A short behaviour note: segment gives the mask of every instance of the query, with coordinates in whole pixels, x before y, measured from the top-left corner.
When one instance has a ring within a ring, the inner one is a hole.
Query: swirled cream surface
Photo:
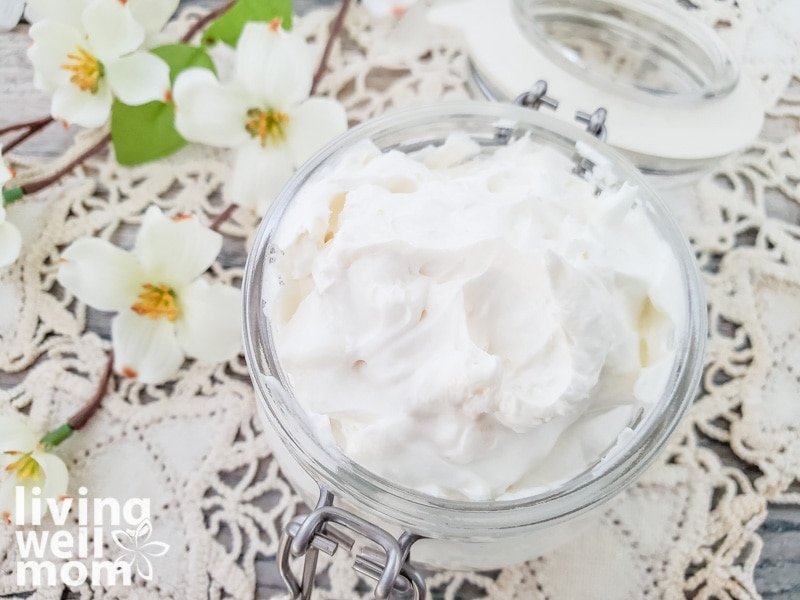
[[[487,155],[464,134],[449,137],[445,144],[408,154],[397,151],[381,152],[368,141],[357,146],[320,179],[303,187],[284,216],[275,238],[276,254],[268,269],[264,303],[279,361],[321,438],[373,472],[396,483],[434,496],[479,500],[525,496],[571,478],[596,463],[630,433],[629,424],[660,398],[673,363],[675,329],[684,317],[680,271],[675,256],[637,201],[637,190],[626,183],[596,195],[595,186],[574,175],[571,160],[524,138]]]

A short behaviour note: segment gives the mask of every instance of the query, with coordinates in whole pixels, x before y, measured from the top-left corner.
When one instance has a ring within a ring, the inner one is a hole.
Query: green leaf
[[[292,23],[292,0],[238,0],[234,6],[211,24],[203,38],[203,43],[211,45],[219,41],[235,47],[246,23],[250,21],[270,22],[276,18],[282,19],[282,25],[284,29],[291,29]]]
[[[117,160],[120,164],[128,166],[136,165],[171,155],[187,144],[186,140],[174,129],[174,104],[157,101],[138,106],[128,106],[115,99],[112,106],[111,119],[111,134]]]
[[[213,62],[206,50],[200,47],[184,44],[175,44],[171,45],[166,45],[151,49],[150,51],[164,60],[170,66],[170,83],[174,84],[175,79],[180,72],[190,67],[201,67],[206,68],[216,73]]]
[[[131,106],[115,100],[112,106],[111,119],[111,134],[117,160],[122,165],[131,166],[169,156],[187,144],[174,127],[174,103],[155,101],[139,106]],[[172,84],[181,71],[190,67],[200,67],[215,71],[212,60],[204,49],[184,44],[175,44],[155,48],[150,51],[164,60],[170,66],[170,79]]]

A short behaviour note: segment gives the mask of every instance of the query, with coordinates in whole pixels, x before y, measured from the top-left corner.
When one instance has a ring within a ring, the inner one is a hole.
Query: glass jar
[[[274,455],[286,476],[309,505],[328,505],[334,497],[337,505],[354,514],[360,526],[367,521],[401,539],[402,561],[413,539],[413,561],[446,568],[487,569],[521,562],[547,552],[574,536],[594,510],[632,483],[658,455],[693,400],[701,376],[706,328],[706,310],[696,264],[690,246],[668,210],[638,170],[621,155],[586,132],[528,108],[501,103],[463,102],[414,108],[377,118],[355,127],[329,144],[301,167],[277,197],[259,229],[248,259],[243,285],[245,353],[257,394],[258,406]],[[677,326],[674,363],[661,399],[633,425],[632,435],[614,452],[571,479],[548,490],[522,499],[485,502],[458,501],[429,496],[380,478],[349,459],[337,448],[320,441],[295,396],[277,355],[262,293],[277,249],[274,241],[287,211],[300,190],[309,183],[325,176],[326,170],[361,140],[369,139],[382,150],[412,151],[431,144],[440,144],[452,132],[465,132],[489,152],[524,134],[575,161],[574,177],[584,177],[601,160],[606,171],[601,188],[628,182],[638,186],[641,204],[674,254],[682,277],[685,321]],[[328,510],[333,521],[346,526],[353,521],[344,513]],[[312,534],[323,532],[325,526],[318,523]],[[576,144],[589,150],[576,155]]]

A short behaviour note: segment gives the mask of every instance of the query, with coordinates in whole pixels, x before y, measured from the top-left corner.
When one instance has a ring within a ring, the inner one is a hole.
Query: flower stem
[[[341,34],[345,17],[351,4],[351,0],[342,0],[340,8],[331,26],[329,36],[318,67],[314,75],[310,95],[314,94],[319,84],[327,69],[328,63],[333,46],[336,40]]]
[[[72,416],[66,423],[44,435],[39,442],[45,451],[49,451],[71,437],[74,432],[83,428],[90,419],[98,410],[107,392],[108,384],[112,370],[113,364],[113,351],[111,351],[106,366],[101,377],[101,380],[95,393],[89,402],[79,411]]]
[[[110,351],[106,365],[102,374],[100,382],[95,393],[88,403],[68,420],[67,424],[71,429],[76,431],[82,429],[91,418],[98,410],[108,390],[108,385],[112,371],[114,358],[113,351]]]
[[[10,132],[22,129],[29,129],[34,127],[38,127],[40,128],[48,124],[53,121],[52,115],[35,120],[11,125],[0,129],[0,136]]]
[[[188,31],[184,35],[181,40],[184,44],[190,42],[192,38],[208,24],[224,14],[236,4],[236,0],[230,0],[230,1],[205,15],[196,21]]]
[[[19,186],[14,188],[2,188],[2,206],[4,207],[9,205],[22,199],[24,195],[22,190]]]
[[[43,119],[31,125],[28,130],[17,137],[3,147],[4,152],[9,152],[14,148],[44,128],[52,122],[52,118],[48,118],[48,120]]]
[[[222,224],[223,224],[231,217],[238,207],[238,204],[232,203],[213,221],[209,228],[213,231],[218,231]]]
[[[74,430],[69,424],[64,424],[56,429],[49,432],[44,436],[43,436],[39,442],[44,448],[47,452],[48,451],[57,446],[71,436]]]
[[[94,145],[89,148],[64,167],[55,173],[41,180],[31,182],[21,186],[22,193],[26,195],[35,193],[58,181],[61,177],[70,172],[90,157],[102,150],[107,145],[111,138],[111,134],[107,134]]]

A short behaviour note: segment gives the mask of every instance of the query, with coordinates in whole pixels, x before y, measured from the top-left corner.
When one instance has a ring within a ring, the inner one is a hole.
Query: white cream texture
[[[576,475],[602,458],[636,417],[660,397],[673,362],[675,329],[683,319],[682,281],[674,255],[637,202],[637,190],[627,184],[596,196],[594,186],[573,175],[570,160],[525,138],[484,157],[467,135],[454,135],[438,148],[430,147],[410,155],[395,151],[384,153],[364,141],[319,180],[304,187],[288,211],[275,239],[280,251],[269,268],[265,311],[271,322],[278,356],[298,398],[326,443],[336,443],[349,458],[392,482],[436,496],[480,500],[525,496]]]

